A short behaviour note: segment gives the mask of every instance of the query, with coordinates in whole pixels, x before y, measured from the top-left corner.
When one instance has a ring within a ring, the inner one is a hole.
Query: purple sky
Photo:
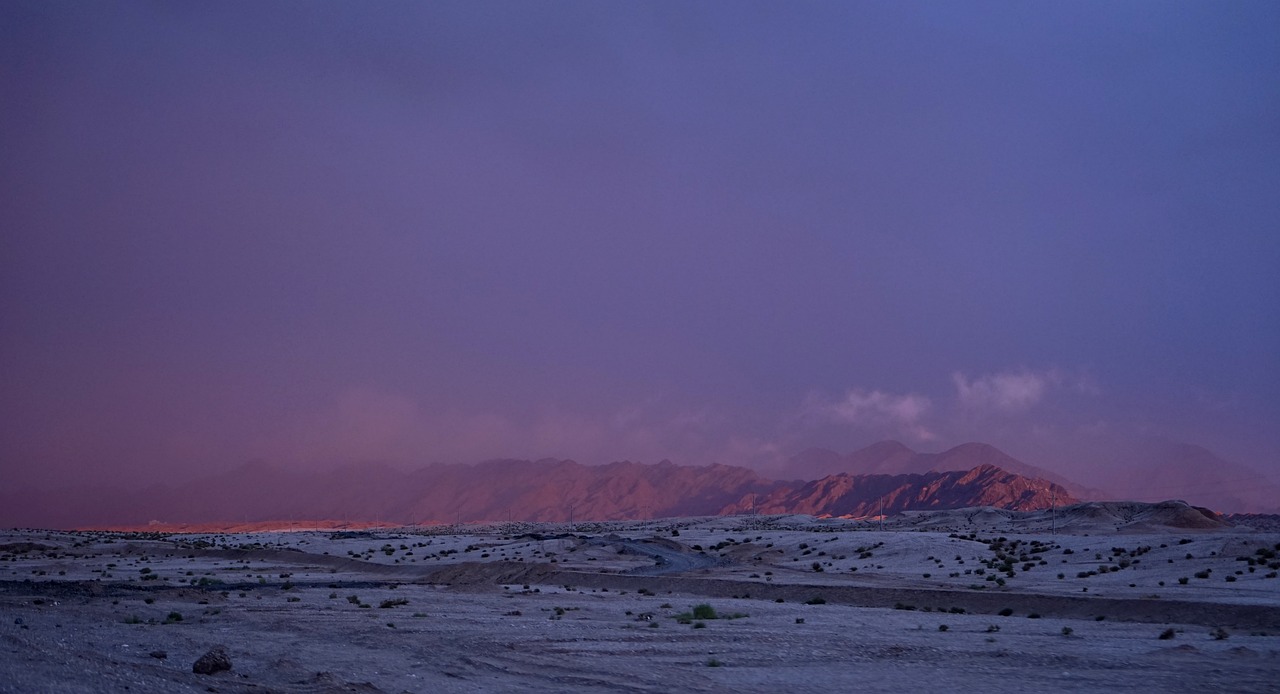
[[[1145,439],[1189,441],[1276,475],[1280,469],[1280,4],[1273,2],[832,2],[828,3],[60,2],[0,2],[0,478],[16,483],[184,478],[260,459],[300,465],[376,460],[405,464],[512,457],[768,464],[813,444],[846,450],[891,436],[923,451],[986,440],[1027,461],[1082,475]]]

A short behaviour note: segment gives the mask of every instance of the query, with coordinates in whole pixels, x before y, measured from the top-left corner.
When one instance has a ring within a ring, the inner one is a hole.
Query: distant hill
[[[982,465],[966,471],[931,472],[894,475],[851,475],[843,473],[808,482],[793,483],[779,488],[762,498],[744,498],[721,513],[740,513],[753,510],[763,514],[799,513],[820,516],[840,516],[867,517],[882,514],[889,515],[909,510],[937,510],[987,506],[1012,510],[1027,511],[1071,504],[1078,502],[1061,485],[1012,473],[990,465]]]
[[[814,480],[837,474],[863,475],[878,474],[891,475],[970,470],[976,467],[988,465],[1027,477],[1041,479],[1056,483],[1078,498],[1099,498],[1107,495],[1103,492],[1085,487],[1052,472],[1020,461],[989,444],[974,442],[961,444],[938,453],[917,452],[897,441],[885,440],[847,454],[842,454],[822,448],[807,449],[789,459],[777,476],[790,479]]]
[[[1114,467],[1116,472],[1102,480],[1114,498],[1147,501],[1167,499],[1181,499],[1193,504],[1218,510],[1240,513],[1280,513],[1280,486],[1256,470],[1241,464],[1225,460],[1201,446],[1164,441],[1151,441]]]

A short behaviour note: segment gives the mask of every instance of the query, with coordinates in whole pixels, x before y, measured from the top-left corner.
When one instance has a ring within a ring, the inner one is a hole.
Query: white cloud
[[[961,407],[972,412],[1013,414],[1027,411],[1041,402],[1052,389],[1063,387],[1085,395],[1096,395],[1101,391],[1095,381],[1087,375],[1069,377],[1057,369],[1038,371],[1019,369],[987,374],[972,379],[960,372],[953,373],[952,378]]]
[[[842,399],[830,401],[811,396],[808,408],[810,412],[828,420],[868,428],[890,428],[923,440],[930,440],[936,437],[921,422],[932,406],[932,400],[926,396],[915,394],[898,395],[877,390],[869,391],[854,389],[847,392]]]

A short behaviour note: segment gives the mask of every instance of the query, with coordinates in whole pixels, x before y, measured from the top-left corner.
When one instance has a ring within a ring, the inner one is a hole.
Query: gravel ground
[[[571,528],[429,529],[182,536],[16,531],[0,535],[0,692],[366,692],[617,691],[772,692],[811,689],[890,691],[918,688],[996,692],[1081,691],[1280,691],[1280,585],[1265,563],[1241,561],[1280,542],[1275,533],[1170,531],[1141,534],[1006,534],[999,550],[1011,557],[1035,546],[1035,567],[1018,565],[1002,587],[970,571],[996,561],[989,537],[834,526],[822,521],[790,518],[769,520],[700,519]],[[194,674],[191,664],[214,646],[224,646],[234,666],[215,675]],[[700,604],[709,604],[720,618],[680,619]],[[1123,560],[1128,566],[1078,579],[1076,573]]]

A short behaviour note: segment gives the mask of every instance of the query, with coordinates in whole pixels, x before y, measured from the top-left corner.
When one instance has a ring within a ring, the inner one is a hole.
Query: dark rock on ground
[[[194,673],[201,674],[213,674],[220,671],[226,670],[230,670],[232,666],[230,658],[223,647],[215,647],[203,655],[193,664],[192,669]]]

